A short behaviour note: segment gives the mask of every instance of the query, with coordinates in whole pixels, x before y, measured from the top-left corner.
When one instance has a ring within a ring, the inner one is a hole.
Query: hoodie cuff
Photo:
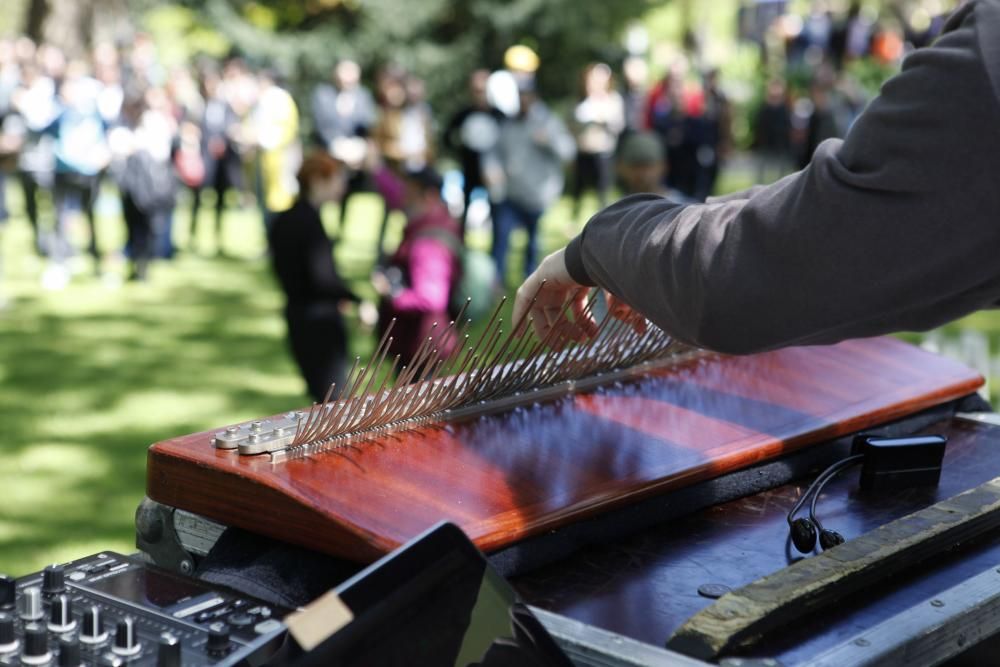
[[[564,258],[567,270],[571,278],[576,282],[582,285],[589,286],[596,286],[596,284],[589,275],[584,264],[582,254],[582,248],[583,232],[570,242],[567,246],[564,253]]]

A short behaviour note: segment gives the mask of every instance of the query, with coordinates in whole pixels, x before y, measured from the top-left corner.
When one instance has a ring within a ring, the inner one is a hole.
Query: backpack
[[[478,322],[491,314],[494,306],[492,296],[497,274],[496,268],[490,255],[482,251],[467,247],[458,235],[449,230],[438,227],[424,230],[417,234],[416,238],[425,237],[435,238],[445,244],[459,260],[459,272],[452,278],[448,314],[455,319],[465,306],[463,318]]]

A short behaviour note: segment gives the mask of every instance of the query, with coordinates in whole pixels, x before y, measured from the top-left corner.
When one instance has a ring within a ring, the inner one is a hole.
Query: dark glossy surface
[[[147,493],[152,499],[276,538],[355,560],[370,561],[443,519],[456,523],[487,552],[550,529],[654,494],[678,488],[790,452],[801,447],[882,423],[973,392],[981,383],[979,376],[965,367],[892,339],[850,341],[831,347],[793,348],[754,356],[701,358],[589,393],[460,424],[435,424],[366,441],[332,452],[273,465],[266,456],[244,457],[211,448],[211,432],[186,436],[154,445],[149,454]]]
[[[619,543],[583,550],[573,557],[513,581],[528,603],[659,646],[688,618],[714,601],[698,595],[698,587],[711,583],[737,588],[778,570],[799,556],[788,546],[786,514],[813,478],[701,511]],[[1000,475],[1000,428],[953,419],[925,429],[924,433],[942,433],[950,437],[939,487],[901,490],[889,493],[863,493],[858,489],[858,469],[846,472],[825,488],[817,509],[822,523],[850,539],[883,524],[978,485]],[[770,637],[751,654],[779,658],[785,665],[793,665],[1000,562],[1000,534],[917,567],[914,573],[890,581],[876,589],[843,601],[841,606],[792,626],[779,636]]]

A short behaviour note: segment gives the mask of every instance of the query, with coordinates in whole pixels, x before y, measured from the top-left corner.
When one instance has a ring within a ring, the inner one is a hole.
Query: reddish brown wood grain
[[[305,458],[275,463],[266,456],[246,457],[212,448],[213,430],[155,443],[149,450],[147,492],[154,500],[269,536],[359,561],[372,560],[441,520],[455,521],[484,550],[491,551],[552,528],[652,495],[716,476],[815,443],[892,420],[976,391],[983,379],[970,369],[891,338],[848,341],[834,346],[789,349],[745,357],[708,357],[651,372],[637,380],[547,404],[459,424],[433,424]]]

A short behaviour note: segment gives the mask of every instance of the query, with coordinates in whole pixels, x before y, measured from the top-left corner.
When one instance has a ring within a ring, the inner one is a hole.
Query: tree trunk
[[[44,23],[49,11],[47,0],[30,0],[25,15],[24,34],[37,43],[41,41],[43,36],[42,32]]]
[[[44,22],[43,35],[45,41],[60,46],[69,58],[76,58],[84,56],[91,45],[92,27],[94,11],[94,0],[48,0],[49,8],[47,17]]]

